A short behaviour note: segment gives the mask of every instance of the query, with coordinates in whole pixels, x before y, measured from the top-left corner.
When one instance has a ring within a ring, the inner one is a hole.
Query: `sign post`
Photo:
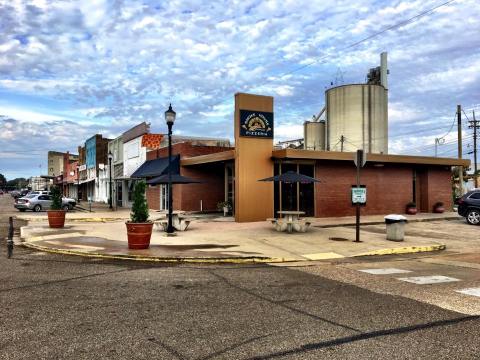
[[[360,168],[364,166],[366,161],[366,158],[362,149],[358,149],[355,155],[354,162],[356,166],[356,187],[352,189],[352,202],[356,207],[356,235],[355,242],[360,242],[360,206],[366,204],[366,188],[364,187],[362,188],[360,184]]]

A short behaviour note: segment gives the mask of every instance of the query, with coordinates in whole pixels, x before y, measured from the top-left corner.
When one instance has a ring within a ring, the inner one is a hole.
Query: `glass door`
[[[161,184],[160,187],[160,210],[168,211],[168,185],[166,184]]]
[[[304,211],[306,216],[315,216],[315,184],[313,183],[308,184],[296,183],[284,183],[274,182],[274,210],[276,215],[279,210],[288,211]],[[315,165],[311,163],[307,164],[294,162],[281,162],[274,165],[274,176],[279,175],[290,171],[315,178]]]

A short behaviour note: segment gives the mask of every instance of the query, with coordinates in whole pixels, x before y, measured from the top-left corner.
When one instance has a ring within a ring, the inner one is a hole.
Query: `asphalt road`
[[[425,274],[433,270],[442,273],[453,266],[423,262],[427,257],[390,257],[382,259],[360,259],[295,267],[275,266],[186,266],[147,265],[134,262],[116,262],[46,254],[16,247],[13,259],[6,259],[4,241],[0,249],[0,359],[325,359],[478,359],[480,355],[480,318],[476,315],[467,314],[433,305],[423,299],[415,300],[411,289],[422,285],[403,283],[391,275],[380,278],[357,270],[368,268],[398,267]],[[463,268],[470,277],[465,282],[476,283],[475,269]],[[423,289],[437,290],[453,284],[429,285]],[[0,207],[0,217],[7,217],[9,209]]]

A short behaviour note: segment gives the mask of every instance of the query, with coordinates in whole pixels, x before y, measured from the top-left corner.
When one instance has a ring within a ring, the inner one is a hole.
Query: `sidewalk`
[[[127,236],[124,221],[129,213],[109,212],[109,217],[102,218],[98,212],[87,218],[84,214],[68,214],[65,229],[49,229],[45,216],[35,216],[28,226],[22,228],[21,235],[25,246],[45,251],[106,258],[136,259],[150,261],[181,262],[271,262],[306,261],[373,255],[379,255],[441,250],[445,249],[445,245],[437,239],[415,236],[406,236],[403,242],[386,241],[384,233],[361,232],[361,243],[352,242],[355,238],[354,217],[322,219],[316,219],[307,233],[281,233],[274,231],[269,222],[237,223],[227,218],[202,217],[192,223],[187,232],[177,232],[177,236],[167,237],[164,232],[153,230],[150,249],[144,250],[129,250],[127,246]],[[458,219],[458,215],[451,213],[445,214],[425,214],[408,217],[410,221],[420,221]],[[376,224],[383,223],[383,216],[363,216],[362,224]],[[30,218],[30,215],[23,214],[18,218]],[[155,218],[157,213],[152,213],[150,217]]]

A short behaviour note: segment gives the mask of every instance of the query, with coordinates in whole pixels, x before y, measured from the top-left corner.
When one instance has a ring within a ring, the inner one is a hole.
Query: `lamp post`
[[[108,153],[109,171],[109,207],[112,211],[113,206],[112,205],[112,162],[113,156],[111,152]]]
[[[168,224],[166,232],[170,234],[175,232],[175,230],[172,224],[173,211],[172,206],[173,208],[172,189],[172,146],[171,141],[172,131],[172,127],[175,121],[176,114],[173,110],[171,104],[170,104],[168,109],[165,113],[165,120],[168,127],[168,159],[169,163],[168,170]]]
[[[79,172],[80,166],[78,165],[76,166],[77,176],[77,204],[81,203],[80,202],[79,191]]]

